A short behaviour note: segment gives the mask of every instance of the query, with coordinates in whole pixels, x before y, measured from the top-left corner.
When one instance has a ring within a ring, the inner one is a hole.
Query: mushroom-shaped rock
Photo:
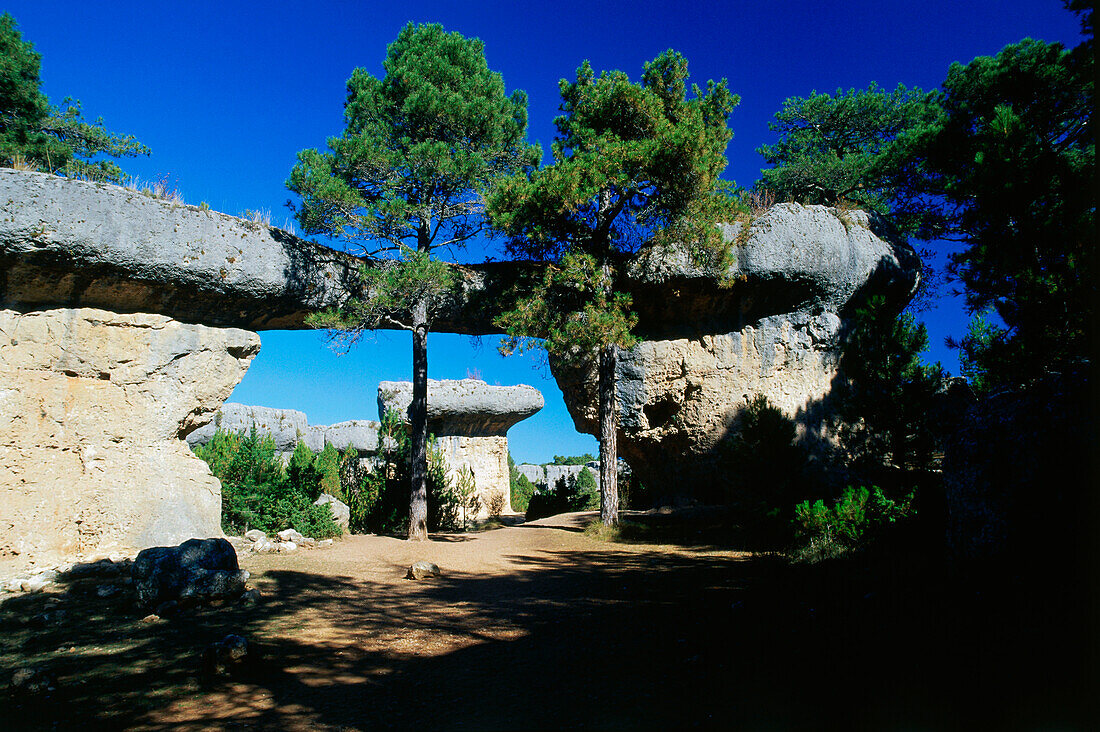
[[[510,427],[538,412],[545,405],[541,392],[530,386],[491,386],[477,379],[428,381],[428,411],[429,431],[437,435],[482,437],[487,436],[503,436]],[[384,381],[378,385],[378,404],[380,417],[392,408],[406,421],[412,398],[412,383]]]
[[[542,394],[531,386],[490,386],[478,379],[428,381],[428,411],[429,431],[435,435],[451,481],[458,481],[463,474],[472,475],[481,506],[478,518],[498,513],[510,513],[510,475],[506,431],[516,423],[538,412],[544,405]],[[381,382],[378,391],[379,414],[384,415],[389,408],[394,410],[406,420],[412,397],[412,384],[408,382]]]

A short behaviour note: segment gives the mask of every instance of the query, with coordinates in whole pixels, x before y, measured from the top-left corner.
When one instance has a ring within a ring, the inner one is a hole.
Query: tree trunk
[[[608,526],[616,526],[619,522],[619,499],[617,479],[617,431],[618,415],[616,393],[616,378],[617,346],[612,344],[604,346],[600,349],[598,370],[599,382],[599,397],[598,414],[600,430],[600,463],[601,521]]]
[[[413,310],[412,351],[413,371],[412,399],[409,411],[411,449],[410,460],[411,489],[408,540],[427,541],[427,383],[428,379],[427,348],[427,303],[422,301],[416,304]]]

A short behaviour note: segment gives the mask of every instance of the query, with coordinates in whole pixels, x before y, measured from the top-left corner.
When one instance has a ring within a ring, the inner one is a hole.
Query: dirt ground
[[[147,623],[134,608],[132,594],[98,597],[103,580],[73,582],[57,591],[14,598],[0,605],[0,729],[286,730],[405,729],[819,729],[837,726],[872,729],[1082,728],[1081,689],[1070,670],[1054,667],[1064,641],[1055,618],[1041,628],[1042,609],[1001,607],[1002,597],[961,595],[928,580],[927,567],[902,569],[861,564],[801,568],[745,549],[727,515],[695,511],[672,516],[633,515],[634,529],[623,542],[598,541],[581,532],[592,514],[569,514],[523,525],[464,535],[440,535],[421,545],[378,536],[351,536],[326,549],[247,557],[242,563],[264,596],[259,605],[188,610]],[[251,644],[250,660],[227,678],[202,673],[201,650],[229,633],[244,635]],[[35,693],[2,689],[16,668],[42,668],[52,687]],[[418,559],[437,563],[443,576],[423,581],[405,580],[406,569]]]

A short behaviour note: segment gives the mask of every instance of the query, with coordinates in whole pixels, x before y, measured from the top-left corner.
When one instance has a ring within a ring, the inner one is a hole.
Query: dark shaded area
[[[836,726],[873,729],[1086,729],[1090,712],[1080,639],[1085,616],[1075,612],[1078,587],[1037,595],[1025,587],[955,586],[941,580],[940,564],[894,546],[850,561],[796,568],[773,559],[645,551],[627,553],[594,547],[591,551],[547,551],[519,558],[530,568],[501,576],[451,574],[395,592],[392,582],[271,570],[260,580],[268,599],[256,607],[196,610],[147,626],[131,613],[127,599],[100,600],[89,581],[73,581],[56,608],[72,610],[61,622],[33,620],[51,601],[45,594],[17,598],[0,606],[3,676],[34,655],[57,680],[57,690],[36,695],[0,695],[6,729],[91,728],[179,729],[146,715],[176,700],[209,725],[239,729],[330,728],[465,729],[630,728],[817,729]],[[212,680],[199,676],[201,649],[231,632],[243,634],[263,656],[232,679]],[[468,644],[460,650],[428,657],[404,654],[378,638],[398,632],[429,648],[435,635],[458,636]],[[199,694],[223,691],[236,707],[230,718],[218,719]],[[312,624],[331,624],[344,633],[339,642],[310,634]],[[659,517],[652,526],[685,530],[695,519]]]

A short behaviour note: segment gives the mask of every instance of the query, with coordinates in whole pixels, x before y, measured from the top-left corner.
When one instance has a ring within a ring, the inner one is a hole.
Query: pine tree
[[[12,16],[5,12],[0,18],[0,164],[25,166],[42,171],[118,183],[124,179],[124,173],[115,162],[101,157],[131,157],[149,154],[149,150],[132,136],[115,134],[106,130],[101,119],[91,124],[83,119],[80,102],[67,97],[59,107],[54,107],[42,92],[40,75],[41,55],[34,51],[33,43],[24,41]]]
[[[482,41],[447,32],[439,25],[408,25],[388,48],[382,80],[358,68],[347,83],[344,135],[328,140],[328,151],[302,150],[287,185],[302,198],[295,215],[304,232],[341,237],[360,248],[362,253],[390,258],[362,269],[364,297],[316,317],[312,323],[344,333],[350,346],[367,330],[383,324],[412,331],[413,397],[409,412],[412,446],[409,539],[427,539],[427,332],[459,282],[454,268],[432,257],[432,253],[464,242],[486,230],[481,196],[495,178],[521,170],[537,161],[538,150],[525,144],[527,96],[519,90],[506,97],[501,76],[487,68]]]
[[[509,247],[514,255],[549,263],[541,280],[496,322],[511,335],[501,347],[506,352],[539,344],[554,357],[575,363],[596,362],[599,381],[601,520],[610,526],[618,522],[616,370],[619,349],[634,345],[636,320],[630,295],[616,289],[616,265],[642,244],[686,243],[700,257],[719,255],[724,245],[715,222],[729,217],[734,202],[719,175],[727,163],[723,153],[731,135],[726,118],[739,100],[727,90],[726,82],[708,82],[705,93],[695,85],[687,98],[687,60],[671,49],[645,65],[641,84],[632,83],[622,71],[604,72],[597,78],[587,60],[578,68],[575,82],[559,81],[562,115],[555,120],[558,133],[552,147],[554,163],[531,174],[511,177],[495,188],[487,205],[494,224],[511,237]],[[537,344],[526,337],[535,332],[546,336]]]

